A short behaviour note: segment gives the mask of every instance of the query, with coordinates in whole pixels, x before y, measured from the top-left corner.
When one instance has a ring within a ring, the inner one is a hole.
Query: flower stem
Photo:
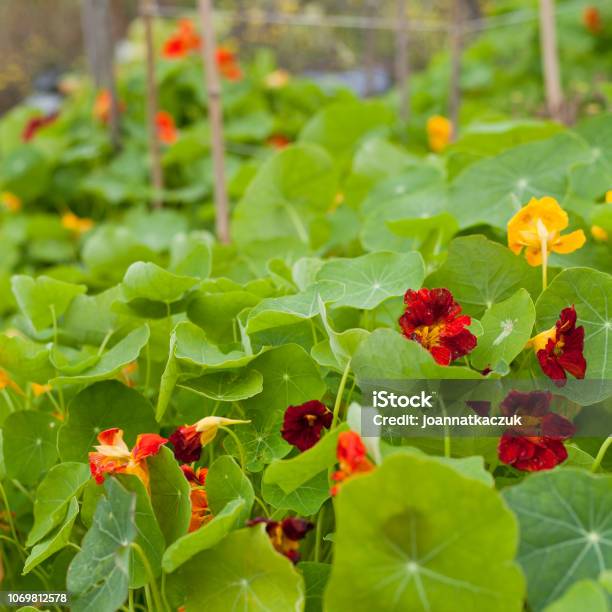
[[[342,376],[334,405],[332,425],[332,429],[337,425],[339,418],[339,413],[343,395],[346,384],[350,370],[351,360],[349,359],[346,365]]]
[[[591,472],[596,472],[600,467],[604,457],[608,449],[612,444],[612,436],[608,436],[608,437],[602,444],[595,458],[591,467]]]
[[[161,600],[159,592],[151,566],[147,557],[143,550],[137,542],[133,542],[129,545],[134,549],[141,560],[149,581],[147,586],[149,586],[151,591],[154,604],[158,612],[164,612],[164,607]]]
[[[545,291],[547,287],[547,270],[548,258],[547,243],[546,238],[542,238],[541,241],[542,263],[542,291]]]
[[[219,426],[219,430],[220,429],[224,431],[231,436],[237,447],[239,452],[240,463],[241,469],[244,474],[245,470],[245,464],[246,464],[244,448],[240,440],[236,434],[232,430],[228,428],[223,426]]]
[[[325,505],[323,505],[320,510],[317,518],[315,539],[314,560],[315,562],[319,562],[321,553],[321,547],[323,520],[324,515]]]

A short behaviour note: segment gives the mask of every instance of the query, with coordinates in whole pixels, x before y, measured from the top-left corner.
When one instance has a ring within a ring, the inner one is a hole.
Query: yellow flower
[[[599,242],[607,242],[609,237],[607,231],[603,228],[594,224],[590,229],[592,237]]]
[[[289,83],[290,79],[290,73],[285,70],[279,69],[268,74],[265,78],[265,84],[267,88],[272,89],[280,89],[284,87]]]
[[[451,121],[445,117],[437,115],[429,118],[426,126],[429,145],[430,149],[436,153],[444,150],[450,142],[453,135],[453,126]]]
[[[198,421],[195,425],[195,429],[200,435],[200,441],[202,446],[204,446],[210,442],[216,437],[219,427],[237,424],[246,424],[250,423],[250,420],[239,420],[216,416],[208,416]]]
[[[570,253],[580,248],[585,244],[586,238],[582,230],[578,230],[562,236],[560,232],[566,228],[569,222],[567,214],[553,197],[544,197],[540,199],[534,198],[516,214],[508,223],[508,246],[515,254],[519,254],[525,248],[526,259],[530,265],[535,266],[542,264],[546,265],[548,254],[552,252],[564,254]]]
[[[52,388],[50,384],[43,384],[31,383],[31,387],[35,397],[39,397],[51,391]]]
[[[23,395],[23,392],[19,386],[10,377],[6,371],[0,369],[0,391],[10,388],[18,394]]]
[[[8,212],[15,213],[21,210],[22,204],[21,199],[14,194],[10,192],[2,192],[0,195],[0,203]]]
[[[605,203],[612,203],[612,190],[608,190],[605,195]]]
[[[61,219],[62,226],[76,234],[83,234],[92,229],[94,224],[92,220],[87,218],[81,218],[71,212],[68,212],[63,215]]]

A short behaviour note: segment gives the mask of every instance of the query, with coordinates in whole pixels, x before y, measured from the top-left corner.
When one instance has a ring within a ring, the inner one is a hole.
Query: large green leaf
[[[68,508],[64,507],[65,512],[58,529],[44,540],[37,543],[32,549],[24,564],[23,574],[27,574],[38,565],[67,545],[75,521],[79,511],[79,505],[76,498],[72,497],[68,502]]]
[[[93,385],[80,392],[70,403],[68,409],[68,418],[60,429],[58,446],[63,461],[87,462],[88,453],[97,442],[98,434],[107,429],[117,427],[124,430],[124,439],[129,446],[133,445],[139,433],[156,433],[159,427],[154,418],[152,406],[140,393],[116,381],[105,381]]]
[[[212,237],[206,233],[195,233],[188,234],[180,234],[176,235],[171,246],[169,270],[176,275],[193,277],[201,279],[207,278],[210,274],[212,262],[212,256],[210,246]]]
[[[53,386],[59,386],[71,384],[88,384],[113,378],[119,374],[123,368],[137,360],[142,350],[146,345],[150,336],[150,329],[148,325],[143,325],[130,333],[102,355],[94,365],[83,370],[74,375],[57,376],[50,381]]]
[[[495,490],[475,480],[460,476],[454,469],[424,458],[399,454],[387,458],[375,471],[343,484],[336,501],[337,524],[334,563],[325,598],[325,609],[334,612],[342,610],[447,610],[451,601],[453,609],[477,612],[518,612],[523,609],[524,582],[520,570],[513,562],[518,538],[516,521]],[[411,483],[410,494],[406,493],[406,483]]]
[[[122,283],[123,297],[128,301],[142,299],[169,304],[182,298],[184,294],[198,284],[198,279],[190,276],[181,276],[168,271],[153,263],[137,262],[128,267]]]
[[[2,428],[3,436],[3,452],[7,475],[18,480],[25,485],[33,485],[57,462],[57,441],[58,421],[49,414],[28,410],[11,413],[5,420]]]
[[[329,577],[332,566],[326,563],[312,562],[302,562],[298,565],[298,569],[302,572],[304,578],[306,589],[306,602],[304,612],[323,612],[323,596]]]
[[[106,496],[101,497],[96,510],[92,527],[86,534],[81,546],[81,550],[74,558],[69,567],[67,577],[67,587],[73,595],[71,609],[77,612],[95,611],[100,612],[115,612],[123,603],[127,597],[129,584],[129,573],[130,545],[136,538],[137,532],[135,523],[136,501],[136,494],[128,491],[112,477],[105,484]]]
[[[352,361],[352,368],[359,381],[406,380],[451,379],[477,379],[482,377],[479,373],[464,367],[456,366],[442,366],[436,363],[432,356],[416,342],[407,339],[398,332],[388,329],[380,329],[375,331],[364,340],[358,348]]]
[[[146,557],[151,570],[156,577],[161,571],[161,562],[165,546],[164,537],[156,518],[147,489],[139,478],[133,475],[121,475],[117,478],[127,490],[136,493],[135,523],[136,529],[136,536],[135,543],[139,546]],[[130,588],[140,588],[149,582],[150,577],[144,562],[139,553],[132,548],[130,552],[129,570],[130,574]]]
[[[228,371],[216,372],[192,379],[186,380],[183,384],[179,385],[182,388],[190,390],[203,396],[216,401],[234,402],[249,398],[261,392],[263,388],[263,376],[255,370],[239,371]]]
[[[71,500],[79,495],[85,485],[91,477],[90,470],[86,464],[71,462],[66,462],[55,466],[50,470],[40,484],[36,492],[33,511],[34,517],[34,523],[28,535],[26,545],[31,546],[35,544],[45,536],[51,529],[59,524],[66,515],[66,509]]]
[[[158,454],[147,459],[150,481],[151,503],[167,546],[187,532],[191,514],[190,491],[189,484],[172,453],[168,448],[162,447]]]
[[[304,127],[300,134],[300,141],[318,144],[326,149],[336,160],[345,161],[352,153],[355,148],[368,133],[390,126],[394,117],[390,108],[382,102],[377,101],[361,102],[356,102],[339,103],[328,106],[315,115]]]
[[[253,485],[234,460],[229,455],[223,455],[215,460],[209,469],[206,478],[206,489],[208,502],[211,510],[215,515],[219,513],[232,502],[236,500],[243,502],[240,518],[243,522],[248,519],[254,502],[254,494]]]
[[[612,527],[608,524],[612,513],[612,476],[596,476],[574,467],[531,475],[519,485],[504,490],[504,497],[518,518],[520,525],[521,541],[518,558],[527,578],[529,606],[535,611],[541,610],[562,595],[566,589],[576,582],[587,578],[596,579],[602,571],[612,568]]]
[[[229,502],[219,513],[215,514],[213,519],[195,531],[185,535],[176,541],[165,551],[162,562],[164,571],[168,573],[173,572],[179,567],[200,552],[212,548],[222,540],[236,525],[240,524],[240,518],[244,509],[244,501],[236,499]]]
[[[450,193],[450,210],[457,218],[462,228],[482,223],[505,229],[507,221],[533,197],[540,197],[544,194],[562,201],[567,190],[569,171],[573,164],[590,160],[590,151],[583,140],[570,133],[564,133],[545,140],[524,144],[505,151],[495,157],[487,158],[472,164],[452,181]]]
[[[510,297],[520,288],[525,288],[535,299],[541,288],[541,274],[539,268],[529,266],[523,257],[516,256],[508,249],[479,235],[455,238],[450,244],[446,261],[441,268],[426,278],[426,286],[431,288],[438,287],[448,288],[467,314],[479,317],[494,304]]]
[[[49,348],[18,336],[12,337],[0,334],[0,367],[25,380],[45,384],[54,374],[54,369],[49,360]]]
[[[12,277],[12,289],[20,309],[31,322],[35,329],[39,331],[52,326],[67,309],[74,298],[78,295],[85,293],[87,289],[85,285],[77,285],[60,281],[47,276],[41,276],[36,279],[22,275]]]
[[[203,552],[194,557],[179,570],[179,576],[185,596],[186,612],[205,610],[209,612],[227,612],[230,601],[234,608],[252,612],[301,610],[304,603],[304,588],[302,579],[289,560],[275,551],[263,526],[232,532],[212,549]]]
[[[481,320],[484,332],[478,339],[478,344],[470,356],[471,365],[480,370],[490,367],[494,369],[500,363],[509,365],[512,361],[524,348],[531,335],[535,319],[535,308],[532,300],[526,289],[519,289],[513,296],[502,302],[495,304],[488,309]]]
[[[587,610],[590,612],[610,612],[610,596],[602,586],[593,580],[581,580],[572,585],[563,596],[550,605],[545,608],[545,612],[575,612],[578,610]]]
[[[331,260],[323,264],[317,275],[317,281],[333,281],[345,287],[344,295],[333,302],[335,307],[347,306],[367,310],[371,310],[390,297],[403,295],[408,288],[416,289],[420,288],[425,274],[423,261],[421,255],[415,252],[404,253],[376,252],[359,257]]]
[[[562,309],[574,305],[577,312],[577,325],[583,325],[585,329],[584,354],[587,362],[586,379],[610,381],[612,377],[612,276],[589,268],[572,268],[563,271],[556,276],[538,300],[536,306],[537,314],[536,327],[540,331],[553,327]]]
[[[261,168],[249,186],[243,198],[235,209],[232,224],[232,236],[237,243],[245,243],[257,240],[268,240],[284,237],[291,237],[305,244],[310,242],[310,225],[318,215],[324,213],[332,202],[337,190],[337,179],[330,156],[322,148],[308,144],[301,144],[289,147],[269,159]]]

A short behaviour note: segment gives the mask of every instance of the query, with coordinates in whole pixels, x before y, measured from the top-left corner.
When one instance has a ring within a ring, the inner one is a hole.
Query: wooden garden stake
[[[550,116],[557,120],[562,120],[563,108],[563,100],[556,35],[555,8],[554,0],[539,0],[540,28],[540,40],[547,106]]]
[[[368,96],[375,92],[375,74],[376,32],[373,26],[374,19],[376,15],[377,5],[377,0],[366,0],[367,17],[370,23],[365,33],[365,95]]]
[[[456,138],[461,100],[461,87],[460,83],[461,73],[461,59],[463,47],[463,40],[464,30],[462,4],[462,0],[453,0],[453,22],[450,29],[451,39],[451,65],[449,95],[449,117],[453,126],[453,140]]]
[[[225,180],[225,155],[223,117],[221,94],[221,84],[216,59],[216,43],[213,19],[213,12],[211,0],[199,0],[199,10],[203,37],[202,54],[205,71],[205,79],[208,97],[208,109],[211,132],[211,142],[213,162],[215,207],[216,213],[216,231],[219,241],[226,244],[230,242],[229,213],[228,195]]]
[[[154,5],[156,0],[141,0],[141,15],[144,22],[145,36],[146,58],[147,104],[147,122],[148,128],[151,177],[153,192],[152,203],[153,207],[159,209],[163,204],[163,194],[164,180],[161,159],[161,148],[157,130],[156,120],[158,112],[158,101],[155,74],[155,53],[153,33]]]
[[[396,58],[396,80],[399,93],[399,109],[400,119],[404,127],[407,125],[410,113],[410,88],[409,90],[410,67],[408,54],[409,50],[408,45],[407,0],[396,0],[397,6]]]

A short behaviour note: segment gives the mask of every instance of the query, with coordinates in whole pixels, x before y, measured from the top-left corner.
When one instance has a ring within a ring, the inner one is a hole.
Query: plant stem
[[[133,541],[130,545],[136,552],[140,558],[145,569],[149,581],[147,586],[150,586],[153,601],[158,612],[162,612],[165,609],[163,605],[151,566],[147,557],[140,545]]]
[[[335,402],[334,407],[332,425],[332,429],[336,426],[339,419],[339,413],[343,395],[346,384],[350,370],[351,360],[349,359],[345,367],[340,383]]]
[[[591,472],[596,472],[600,467],[607,450],[612,444],[612,436],[608,436],[608,437],[602,444],[597,454],[591,467]]]
[[[231,436],[237,446],[239,453],[241,469],[245,474],[245,463],[246,465],[244,448],[240,440],[236,434],[232,430],[228,428],[223,426],[219,426],[219,430],[220,429],[224,431]]]
[[[5,508],[7,521],[9,525],[12,536],[16,543],[18,543],[18,550],[21,557],[25,562],[25,558],[22,547],[19,541],[8,500],[5,489],[2,483],[0,481],[0,494]]]
[[[262,509],[267,518],[269,518],[270,514],[269,510],[265,504],[258,496],[254,496],[254,499]]]
[[[321,549],[321,539],[322,535],[323,519],[324,515],[325,505],[323,505],[320,510],[317,518],[315,540],[314,559],[315,563],[320,561]]]

